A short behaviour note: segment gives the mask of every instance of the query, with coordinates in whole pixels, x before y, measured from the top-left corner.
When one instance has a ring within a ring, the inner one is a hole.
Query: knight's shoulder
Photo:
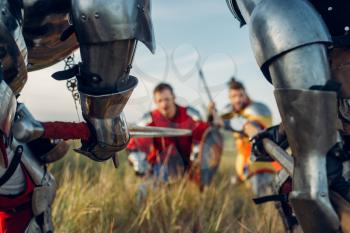
[[[252,116],[256,116],[271,117],[272,115],[271,111],[267,105],[263,103],[259,102],[252,102],[251,104],[247,106],[244,110],[244,114],[250,115]]]

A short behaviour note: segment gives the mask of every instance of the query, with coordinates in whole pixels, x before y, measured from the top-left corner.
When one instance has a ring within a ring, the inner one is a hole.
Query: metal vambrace
[[[82,147],[76,151],[83,154],[96,161],[103,161],[108,159],[115,155],[116,152],[125,148],[129,141],[130,137],[126,121],[122,112],[133,90],[137,86],[137,77],[129,76],[128,82],[124,90],[112,94],[100,95],[90,95],[80,92],[82,111],[84,117],[90,126],[91,130],[94,134],[94,138],[88,142],[82,142]]]
[[[289,89],[275,89],[275,95],[287,136],[294,158],[293,190],[290,195],[290,200],[298,220],[302,227],[305,233],[326,232],[337,232],[339,228],[339,219],[331,204],[329,199],[327,175],[326,162],[326,155],[337,142],[338,137],[337,126],[337,106],[336,93],[332,92]]]
[[[283,1],[277,0],[237,0],[237,5],[249,27],[251,44],[257,61],[267,79],[271,81],[271,75],[268,68],[271,61],[277,57],[287,52],[297,48],[315,43],[329,44],[332,40],[330,35],[321,17],[309,2],[304,0]]]

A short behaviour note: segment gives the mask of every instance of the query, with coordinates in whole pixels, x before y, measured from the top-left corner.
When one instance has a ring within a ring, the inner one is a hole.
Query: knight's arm
[[[83,117],[93,129],[95,138],[84,143],[79,152],[95,160],[100,161],[110,159],[116,152],[125,148],[130,140],[130,136],[123,110],[133,90],[137,84],[137,78],[129,75],[138,40],[142,42],[153,52],[155,48],[153,36],[153,30],[150,15],[150,0],[114,0],[98,1],[72,0],[72,21],[79,44],[82,61],[75,69],[78,81]]]

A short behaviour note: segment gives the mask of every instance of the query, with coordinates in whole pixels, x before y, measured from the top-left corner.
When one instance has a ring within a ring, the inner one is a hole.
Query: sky
[[[204,116],[208,99],[198,75],[197,63],[201,66],[211,92],[218,109],[228,104],[228,96],[227,83],[232,75],[245,84],[248,93],[253,100],[265,103],[269,106],[273,113],[274,122],[278,123],[280,119],[273,95],[273,86],[265,80],[256,63],[250,45],[247,27],[240,28],[227,6],[225,0],[152,0],[152,17],[157,49],[155,54],[150,53],[143,44],[139,42],[131,73],[139,79],[139,84],[133,93],[124,111],[129,122],[137,122],[146,111],[150,111],[154,106],[152,102],[152,91],[155,85],[160,82],[166,82],[173,85],[178,103],[184,105],[190,105],[198,109]],[[37,119],[43,121],[81,121],[81,111],[79,103],[75,104],[71,93],[67,90],[65,81],[56,81],[51,78],[51,74],[63,69],[63,62],[46,69],[29,73],[28,81],[20,97],[20,101],[24,102]],[[75,57],[79,59],[79,51],[75,51]]]

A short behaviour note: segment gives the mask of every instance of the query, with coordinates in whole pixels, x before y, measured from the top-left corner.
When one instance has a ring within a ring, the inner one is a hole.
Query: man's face
[[[168,118],[172,118],[176,111],[175,97],[171,92],[170,90],[165,89],[165,90],[158,92],[157,91],[154,95],[154,101],[158,110],[159,110],[162,115]]]
[[[240,111],[243,109],[244,105],[245,104],[247,100],[247,96],[245,91],[242,89],[229,89],[229,96],[230,102],[233,107],[235,111]]]

